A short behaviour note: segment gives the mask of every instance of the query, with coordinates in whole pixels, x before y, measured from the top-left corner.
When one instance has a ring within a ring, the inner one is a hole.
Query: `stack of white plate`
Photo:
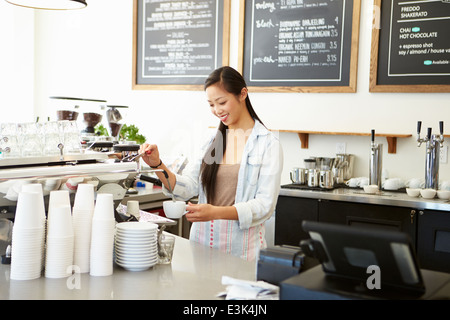
[[[158,260],[157,237],[158,226],[156,224],[149,222],[123,222],[116,225],[115,248],[115,262],[120,266],[130,271],[141,271],[146,270],[156,264]]]

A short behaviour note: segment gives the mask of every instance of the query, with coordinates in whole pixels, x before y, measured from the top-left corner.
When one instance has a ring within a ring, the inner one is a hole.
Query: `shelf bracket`
[[[301,142],[301,148],[304,149],[308,149],[309,145],[309,134],[307,133],[300,133],[299,131],[298,135]]]
[[[388,145],[388,153],[392,154],[396,154],[397,144],[397,137],[387,136],[386,138]]]

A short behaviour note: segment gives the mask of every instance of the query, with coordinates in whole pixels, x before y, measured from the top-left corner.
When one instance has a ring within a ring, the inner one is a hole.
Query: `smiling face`
[[[237,128],[242,127],[244,121],[248,120],[249,115],[245,103],[245,99],[247,95],[247,89],[243,88],[240,95],[237,96],[227,91],[219,84],[215,84],[210,86],[206,89],[207,99],[213,114],[221,120],[224,124],[230,128]]]

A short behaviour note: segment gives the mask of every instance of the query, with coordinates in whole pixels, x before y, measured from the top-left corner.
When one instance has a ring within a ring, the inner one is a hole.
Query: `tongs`
[[[122,159],[121,161],[123,162],[124,161],[133,161],[137,160],[141,157],[146,154],[146,152],[142,152],[137,155],[130,155],[123,158]]]

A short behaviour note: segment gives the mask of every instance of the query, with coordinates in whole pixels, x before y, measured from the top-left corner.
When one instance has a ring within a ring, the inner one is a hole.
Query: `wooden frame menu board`
[[[360,13],[362,0],[240,0],[240,30],[238,67],[252,91],[270,92],[356,92]]]
[[[422,0],[418,1],[390,0],[374,0],[374,14],[372,30],[372,39],[370,77],[370,92],[450,92],[450,0]]]
[[[153,0],[134,0],[133,13],[133,65],[132,80],[133,89],[182,90],[203,90],[204,81],[213,70],[229,63],[230,0],[209,0],[195,1],[173,0],[169,1]]]

